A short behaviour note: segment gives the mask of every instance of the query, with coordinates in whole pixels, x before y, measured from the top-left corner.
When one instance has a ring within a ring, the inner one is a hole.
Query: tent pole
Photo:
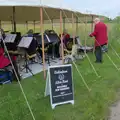
[[[76,33],[78,37],[78,17],[76,15]]]
[[[44,35],[43,31],[44,33],[43,24],[43,9],[44,8],[40,7],[40,25],[42,38],[42,51],[43,65],[43,69],[44,75],[44,79],[46,79],[46,75],[45,66],[45,60],[44,47]]]
[[[0,19],[0,28],[2,28],[2,21]]]
[[[14,30],[13,21],[11,19],[12,31],[13,33]]]
[[[52,18],[51,22],[52,20],[52,31],[54,29],[53,20]]]
[[[75,31],[74,26],[74,14],[72,12],[72,26],[73,32],[72,30],[73,34],[73,45],[75,45],[75,34],[74,29]]]
[[[85,46],[85,55],[86,53],[86,45],[87,33],[86,35],[87,31],[87,16],[85,14],[85,44],[84,42]]]
[[[66,28],[65,23],[65,16],[63,19],[63,29],[65,29]]]
[[[91,28],[91,32],[93,32],[94,26],[94,21],[93,23],[94,16],[92,14],[92,19]],[[95,45],[93,48],[93,55],[95,51]]]
[[[34,28],[34,33],[35,31],[35,19],[33,22]]]
[[[15,33],[16,31],[16,24],[15,11],[15,6],[13,6],[13,27]]]
[[[62,10],[60,10],[60,28],[61,40],[61,46],[62,50],[61,48],[62,56],[62,64],[64,64],[64,51],[63,44],[62,31]]]
[[[94,19],[92,14],[92,20],[91,27],[91,31],[93,31],[93,19]]]
[[[28,32],[28,21],[26,21],[26,29]]]

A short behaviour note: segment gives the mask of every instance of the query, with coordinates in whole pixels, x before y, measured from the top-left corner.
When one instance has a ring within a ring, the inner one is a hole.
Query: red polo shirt
[[[90,34],[90,37],[93,37],[94,35],[95,39],[95,46],[100,46],[108,43],[108,39],[107,30],[107,26],[102,22],[100,22],[96,24],[94,30],[94,32]]]

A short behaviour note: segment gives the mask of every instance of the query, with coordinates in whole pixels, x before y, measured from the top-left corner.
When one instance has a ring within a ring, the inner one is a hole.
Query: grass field
[[[88,55],[97,72],[101,77],[102,78],[98,78],[92,68],[87,58],[86,58],[82,61],[77,61],[76,64],[77,64],[80,71],[86,81],[88,85],[91,89],[91,92],[88,92],[88,91],[84,85],[81,78],[74,67],[73,68],[73,75],[74,89],[75,105],[68,104],[56,107],[55,111],[51,109],[49,97],[44,97],[45,85],[46,81],[43,78],[43,73],[38,74],[34,77],[29,78],[22,81],[21,83],[24,89],[24,91],[27,97],[31,107],[36,120],[106,120],[109,115],[109,106],[118,99],[117,93],[119,92],[120,82],[120,71],[117,70],[110,60],[108,56],[109,55],[118,68],[120,68],[120,60],[115,54],[113,50],[109,47],[109,53],[104,55],[104,63],[102,64],[94,64],[95,58],[93,53],[89,53]],[[22,93],[21,91],[18,83],[12,83],[14,84],[3,85],[5,86],[0,86],[0,120],[33,120]],[[117,41],[118,38],[119,30],[115,30],[114,25],[112,24],[108,24],[110,32],[109,37],[110,42],[115,49],[118,54],[120,55],[119,46],[120,46],[118,42]],[[84,25],[79,25],[79,33],[81,37],[82,41],[83,39],[84,41],[85,35],[90,33],[91,29],[90,30],[90,25],[87,25],[87,30],[85,34],[84,27]],[[92,45],[93,44],[93,40],[87,37],[87,43]],[[70,33],[72,33],[72,30],[70,25],[69,31],[70,29]],[[20,26],[19,27],[19,31],[20,30],[24,29]],[[38,25],[36,29],[40,29]],[[114,34],[115,31],[118,31],[115,35]],[[6,29],[10,29],[8,28],[6,27]]]

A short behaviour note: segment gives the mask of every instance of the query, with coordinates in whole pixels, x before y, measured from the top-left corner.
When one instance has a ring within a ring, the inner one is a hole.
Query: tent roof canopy
[[[43,9],[43,19],[46,20],[59,19],[60,17],[60,10],[62,10],[62,16],[65,18],[72,18],[72,12],[74,15],[74,17],[84,17],[86,15],[84,14],[83,14],[79,12],[74,11],[60,8],[51,7],[47,6],[31,5],[14,5],[16,4],[6,5],[0,4],[0,20],[3,21],[9,21],[13,20],[13,11],[15,7],[15,18],[16,22],[34,21],[39,21],[40,19],[40,7],[44,8]],[[86,14],[87,16],[91,16],[92,15],[88,15]],[[94,16],[93,14],[92,16]]]

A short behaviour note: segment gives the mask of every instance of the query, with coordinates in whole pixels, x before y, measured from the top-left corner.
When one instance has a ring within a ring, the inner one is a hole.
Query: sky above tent
[[[95,0],[42,0],[44,4],[55,4],[56,6],[60,6],[64,8],[67,8],[75,10],[82,12],[84,12],[96,14],[100,14],[105,15],[112,18],[116,17],[120,12],[120,0],[99,0],[101,1]]]
[[[100,14],[105,15],[112,18],[116,17],[120,12],[119,13],[120,9],[120,1],[118,0],[99,0],[101,1],[93,0],[0,0],[0,5],[8,4],[9,5],[16,4],[21,5],[19,4],[24,5],[38,5],[42,4],[43,5],[47,5],[53,7],[65,8],[67,9],[74,10],[87,13]]]
[[[90,14],[91,12],[94,13],[106,15],[113,18],[119,14],[120,10],[120,0],[98,0],[100,1],[96,0],[63,0],[64,2],[62,3],[66,3],[63,5],[67,4],[69,7],[74,8],[75,8],[80,11],[84,12],[89,11]]]

